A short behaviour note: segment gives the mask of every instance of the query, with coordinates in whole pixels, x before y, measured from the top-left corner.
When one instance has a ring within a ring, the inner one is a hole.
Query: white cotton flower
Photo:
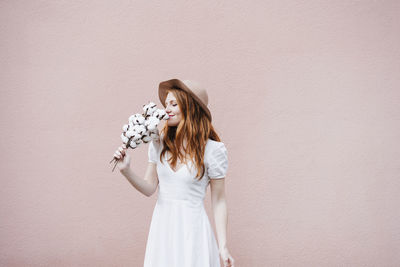
[[[155,111],[154,112],[152,115],[154,117],[159,118],[160,116],[160,109],[158,109]]]
[[[136,118],[142,115],[143,114],[138,113],[134,113],[136,114],[131,115],[128,120],[129,122],[133,122]]]
[[[138,125],[137,130],[135,130],[136,132],[142,135],[146,132],[146,127],[143,125]]]
[[[137,113],[135,114],[131,116],[130,115],[129,122],[130,122],[135,125],[142,124],[143,124],[143,123],[145,119],[143,115],[139,113]]]
[[[130,130],[126,132],[126,137],[128,138],[132,137],[135,133],[135,132],[136,131]]]
[[[135,141],[131,140],[129,144],[130,147],[134,149],[135,148],[138,146]]]
[[[135,125],[132,127],[132,131],[136,132],[137,133],[141,130],[142,126],[141,128],[140,125]]]
[[[158,124],[159,124],[160,120],[158,118],[151,116],[149,117],[148,117],[145,123],[145,127],[146,126],[148,130],[152,131],[156,129]]]
[[[134,134],[132,138],[132,140],[136,141],[142,138],[142,135],[136,132],[134,132]]]
[[[128,120],[130,122],[128,123],[132,123],[135,118],[136,118],[136,114],[132,115],[131,115]]]
[[[153,114],[152,116],[158,118],[160,120],[169,118],[169,117],[165,110],[163,109],[157,109]]]
[[[145,142],[146,143],[151,141],[152,140],[151,136],[147,135],[143,137],[142,138],[143,142]]]
[[[143,106],[143,110],[146,117],[149,116],[151,116],[157,108],[156,104],[152,102],[147,103],[149,104]]]
[[[142,125],[142,123],[143,125],[145,121],[145,117],[141,115],[139,116],[135,119],[136,124]]]
[[[141,144],[142,143],[142,139],[139,139],[135,141],[137,144]]]
[[[119,150],[120,152],[122,147],[124,149],[131,148],[136,148],[142,143],[147,143],[153,140],[160,140],[159,132],[157,126],[161,120],[165,120],[169,118],[169,116],[164,109],[158,109],[156,104],[150,101],[147,105],[143,105],[143,113],[136,113],[130,116],[127,124],[124,124],[122,128],[123,132],[121,135],[122,144]],[[114,161],[114,168],[111,170],[114,171],[118,161],[119,155],[115,154],[110,163]]]
[[[130,138],[127,138],[122,132],[121,137],[123,143],[127,143],[129,139]]]

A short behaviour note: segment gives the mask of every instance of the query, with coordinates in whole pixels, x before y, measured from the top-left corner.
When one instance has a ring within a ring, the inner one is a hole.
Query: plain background
[[[228,247],[238,266],[400,266],[400,260],[400,123],[400,1],[131,1],[0,1],[0,105],[1,109],[0,266],[139,266],[143,264],[146,240],[156,196],[147,198],[131,186],[118,170],[112,172],[109,162],[120,143],[121,128],[131,114],[140,112],[143,104],[153,100],[161,107],[157,93],[159,82],[173,78],[198,80],[208,91],[214,126],[228,149],[229,167],[226,183],[228,207]],[[147,163],[147,144],[129,152],[132,157],[131,167],[142,176]],[[206,204],[210,220],[215,231],[208,190]]]

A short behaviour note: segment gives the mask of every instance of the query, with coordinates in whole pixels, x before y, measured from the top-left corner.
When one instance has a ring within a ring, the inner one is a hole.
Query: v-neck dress
[[[165,155],[161,163],[160,154],[163,142],[154,140],[149,143],[148,152],[149,162],[156,163],[159,182],[158,186],[157,201],[154,208],[146,245],[144,267],[220,267],[220,259],[218,245],[207,214],[204,207],[204,199],[210,179],[219,179],[225,177],[228,166],[227,150],[224,143],[208,139],[205,149],[204,160],[206,170],[204,175],[200,181],[195,179],[196,173],[195,164],[190,162],[186,165],[181,165],[175,172],[170,166]]]

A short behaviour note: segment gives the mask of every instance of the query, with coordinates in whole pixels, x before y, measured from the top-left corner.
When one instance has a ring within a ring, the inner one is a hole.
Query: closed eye
[[[175,106],[178,104],[174,103],[171,105]],[[166,107],[168,104],[169,103],[165,103]]]

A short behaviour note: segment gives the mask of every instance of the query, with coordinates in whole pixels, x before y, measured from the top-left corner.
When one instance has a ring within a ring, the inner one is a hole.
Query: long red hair
[[[189,154],[189,160],[193,162],[197,169],[196,179],[200,180],[203,176],[205,172],[204,158],[205,146],[208,139],[219,141],[221,140],[213,127],[209,119],[201,107],[189,94],[182,90],[174,88],[168,89],[168,91],[173,93],[176,99],[182,115],[182,119],[177,126],[169,126],[166,122],[161,131],[163,148],[160,154],[160,161],[163,162],[163,156],[168,152],[172,155],[168,160],[173,168],[175,169],[178,159],[187,165],[187,157]],[[186,137],[187,142],[186,149],[183,145],[183,141]],[[181,153],[181,148],[185,152]]]

